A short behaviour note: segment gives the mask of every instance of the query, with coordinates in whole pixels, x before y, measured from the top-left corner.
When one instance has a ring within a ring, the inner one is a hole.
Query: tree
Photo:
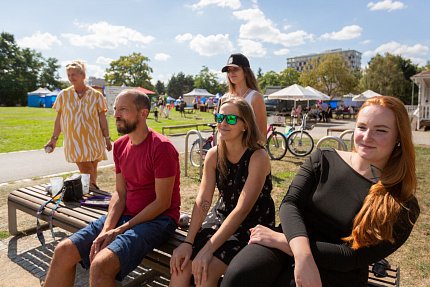
[[[148,64],[149,58],[142,55],[142,54],[135,52],[128,56],[122,56],[117,60],[111,62],[109,68],[107,68],[105,76],[105,81],[110,85],[115,85],[119,86],[124,85],[132,87],[143,87],[147,89],[153,90],[154,88],[151,82],[151,78],[150,74],[154,71]]]
[[[282,86],[286,87],[299,82],[300,73],[295,70],[296,69],[291,68],[287,68],[280,72],[279,76],[280,86]]]
[[[161,95],[166,93],[166,88],[164,84],[164,83],[159,80],[158,80],[155,86],[155,90],[157,93],[157,94]]]
[[[39,78],[39,82],[40,86],[45,87],[46,87],[51,90],[53,90],[56,88],[60,88],[61,86],[60,77],[58,71],[58,70],[61,66],[56,58],[49,58],[44,61],[40,74]]]
[[[16,43],[13,35],[5,32],[0,34],[0,104],[10,106],[18,104],[23,105],[27,104],[27,94],[28,92],[36,89],[39,84],[40,86],[39,78],[40,70],[43,65],[43,58],[41,54],[27,48],[25,49],[20,49]]]
[[[348,65],[343,55],[337,53],[325,55],[318,59],[313,59],[305,66],[305,70],[300,74],[300,83],[305,86],[310,86],[326,94],[331,97],[338,96],[354,91],[357,87],[358,83],[358,79],[355,72]]]
[[[176,99],[180,97],[184,94],[189,92],[190,91],[194,88],[194,80],[192,75],[185,76],[183,72],[179,72],[177,76],[173,75],[169,81],[168,85],[167,86],[167,92],[171,97],[176,98]]]
[[[397,56],[387,53],[383,56],[378,54],[370,60],[369,65],[363,76],[360,84],[363,89],[370,89],[383,95],[388,95],[397,97],[406,103],[411,103],[411,92],[412,86],[410,77],[417,73],[418,69],[409,59],[405,60],[401,56]]]
[[[264,74],[258,79],[258,83],[259,87],[263,94],[264,93],[265,93],[266,88],[269,86],[278,86],[282,85],[280,84],[281,82],[279,74],[273,71],[269,71]]]
[[[208,67],[204,66],[200,72],[196,77],[195,75],[194,83],[194,87],[198,88],[202,88],[213,94],[216,94],[219,90],[220,85],[217,79],[217,75],[214,73],[209,71]]]

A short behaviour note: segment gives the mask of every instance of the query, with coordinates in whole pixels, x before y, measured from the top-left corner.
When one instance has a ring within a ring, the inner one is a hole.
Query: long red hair
[[[393,231],[393,226],[396,221],[399,214],[404,207],[406,202],[415,194],[416,188],[415,157],[415,152],[412,140],[412,133],[408,114],[403,104],[399,99],[389,96],[379,96],[367,100],[359,110],[358,118],[364,107],[375,105],[381,106],[389,109],[394,113],[398,135],[398,142],[381,174],[379,181],[371,186],[368,194],[365,199],[362,207],[354,219],[352,234],[343,240],[350,243],[353,249],[374,245],[382,241],[394,242]]]

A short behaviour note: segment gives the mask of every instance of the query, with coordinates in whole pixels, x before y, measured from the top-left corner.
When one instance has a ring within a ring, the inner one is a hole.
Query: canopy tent
[[[188,93],[187,93],[182,96],[187,97],[194,97],[198,96],[205,97],[209,97],[214,96],[214,95],[210,93],[205,89],[194,89]]]
[[[150,90],[146,89],[142,87],[139,87],[136,89],[148,95],[151,95],[156,94],[156,93]]]
[[[377,96],[381,96],[381,95],[371,90],[368,90],[360,94],[353,97],[352,100],[353,101],[365,101],[370,98],[376,97]]]
[[[319,96],[320,96],[321,100],[325,101],[326,100],[330,100],[330,96],[326,95],[325,93],[321,92],[318,90],[312,87],[308,86],[304,89],[307,89],[313,92]]]
[[[28,92],[28,95],[40,95],[38,96],[50,94],[52,92],[49,89],[40,87],[36,90],[31,92]]]
[[[315,93],[314,92],[303,87],[297,84],[292,85],[285,88],[268,95],[268,99],[289,100],[293,100],[294,102],[294,106],[296,106],[296,102],[299,101],[320,100],[321,100],[320,96]]]
[[[170,96],[167,96],[166,101],[166,102],[170,104],[170,103],[175,102],[176,99]]]

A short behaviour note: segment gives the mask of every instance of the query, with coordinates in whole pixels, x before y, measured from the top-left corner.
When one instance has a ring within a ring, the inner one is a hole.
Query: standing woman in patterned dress
[[[274,225],[275,208],[271,195],[272,187],[270,161],[264,149],[258,142],[259,133],[255,123],[255,116],[249,104],[243,99],[236,97],[223,101],[216,117],[219,139],[218,145],[210,149],[205,157],[204,170],[199,192],[193,209],[189,230],[184,242],[175,249],[170,262],[171,276],[170,286],[189,286],[192,274],[196,286],[217,286],[218,281],[235,255],[248,243],[250,235],[249,229],[257,223],[270,227]],[[220,196],[214,207],[208,214],[213,198],[215,187],[219,190]]]
[[[80,172],[90,174],[90,181],[92,186],[97,188],[96,182],[97,178],[97,166],[99,161],[107,159],[105,148],[109,151],[112,149],[106,116],[107,108],[107,102],[100,92],[85,84],[86,72],[85,64],[81,61],[74,61],[66,66],[67,75],[69,80],[72,85],[59,93],[53,106],[57,113],[52,136],[45,148],[50,147],[50,153],[54,150],[61,131],[64,133],[64,152],[67,161],[76,163]]]

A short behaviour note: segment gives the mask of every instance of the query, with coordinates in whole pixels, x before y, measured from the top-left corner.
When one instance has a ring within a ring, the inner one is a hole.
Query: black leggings
[[[235,256],[229,265],[221,284],[221,287],[234,287],[241,286],[254,287],[269,286],[273,287],[278,286],[295,286],[294,277],[294,270],[293,266],[294,262],[294,258],[279,250],[270,248],[256,244],[249,244]]]

